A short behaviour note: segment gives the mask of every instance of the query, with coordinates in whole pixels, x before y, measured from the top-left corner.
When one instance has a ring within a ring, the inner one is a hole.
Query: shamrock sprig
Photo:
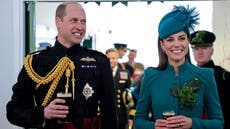
[[[171,88],[171,93],[172,91],[173,96],[178,97],[180,106],[181,110],[182,109],[186,106],[187,107],[192,107],[194,106],[196,102],[195,97],[196,99],[196,93],[194,93],[198,91],[200,87],[200,83],[198,79],[196,78],[194,78],[192,79],[187,83],[186,83],[181,87],[175,86]]]

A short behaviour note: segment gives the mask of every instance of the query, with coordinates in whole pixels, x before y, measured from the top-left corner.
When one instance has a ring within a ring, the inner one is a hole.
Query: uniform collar
[[[82,51],[82,46],[79,44],[77,44],[69,48],[64,47],[57,39],[53,48],[53,53],[56,55],[63,55],[61,56],[70,55],[75,55],[79,53],[80,51],[81,49]]]
[[[206,67],[207,68],[216,66],[215,65],[213,61],[214,60],[211,60],[201,66],[202,67]]]

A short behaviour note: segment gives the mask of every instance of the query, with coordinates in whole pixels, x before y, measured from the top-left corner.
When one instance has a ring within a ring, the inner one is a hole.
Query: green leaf
[[[172,96],[176,96],[177,98],[178,94],[179,89],[180,91],[179,87],[173,86],[175,87],[173,87],[170,89],[172,94],[174,95]]]

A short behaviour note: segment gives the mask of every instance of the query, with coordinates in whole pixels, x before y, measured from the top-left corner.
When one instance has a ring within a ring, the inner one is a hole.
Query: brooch
[[[91,97],[94,92],[94,91],[91,86],[87,83],[86,84],[84,87],[83,92],[82,92],[85,97],[86,101],[89,97]]]

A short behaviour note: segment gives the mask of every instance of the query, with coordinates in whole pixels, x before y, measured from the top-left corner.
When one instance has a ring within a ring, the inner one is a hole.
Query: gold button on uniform
[[[118,93],[117,98],[120,98],[120,95]]]
[[[117,104],[117,107],[120,108],[122,106],[119,104]]]

